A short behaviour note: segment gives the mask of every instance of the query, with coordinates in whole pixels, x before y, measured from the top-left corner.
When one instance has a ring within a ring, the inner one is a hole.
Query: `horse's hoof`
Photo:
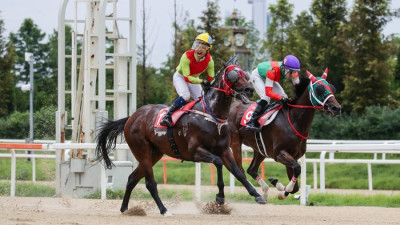
[[[225,198],[216,196],[216,201],[219,205],[223,205],[225,201],[224,202]]]
[[[172,213],[171,213],[168,211],[167,211],[162,215],[165,217],[169,217],[173,216]]]
[[[259,196],[255,198],[255,201],[259,204],[266,204],[267,203],[265,199],[261,196]]]
[[[278,195],[278,199],[280,200],[284,200],[287,196],[283,193],[285,192],[280,192]]]
[[[123,213],[129,209],[126,207],[121,207],[120,210],[121,213]]]
[[[268,178],[268,179],[272,185],[276,186],[276,185],[278,181],[278,179],[274,178]]]

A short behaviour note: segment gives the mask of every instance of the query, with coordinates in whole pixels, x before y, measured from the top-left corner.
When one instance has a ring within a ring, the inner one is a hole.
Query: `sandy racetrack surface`
[[[231,215],[211,215],[202,213],[200,205],[206,203],[184,202],[171,202],[165,201],[165,205],[173,215],[172,217],[164,217],[160,215],[153,201],[131,201],[129,207],[140,206],[145,208],[147,216],[130,216],[122,214],[118,211],[122,200],[100,200],[57,198],[19,197],[8,197],[0,196],[0,224],[4,225],[9,224],[26,224],[41,225],[46,224],[81,225],[96,224],[94,225],[113,224],[123,225],[128,224],[177,224],[181,225],[188,224],[192,225],[215,224],[231,225],[238,224],[339,224],[396,224],[400,224],[400,209],[396,208],[368,207],[333,207],[301,206],[291,205],[287,206],[277,205],[263,205],[239,203],[230,203],[227,205],[233,209]]]

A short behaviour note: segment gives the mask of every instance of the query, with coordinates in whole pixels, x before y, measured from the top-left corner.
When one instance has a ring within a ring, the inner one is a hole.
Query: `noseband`
[[[224,73],[222,78],[223,84],[223,89],[214,87],[214,89],[225,93],[228,96],[232,97],[236,97],[238,94],[234,89],[233,91],[232,87],[239,79],[243,77],[247,80],[247,78],[243,71],[239,66],[235,65],[229,65],[224,69]],[[229,80],[228,75],[230,71],[235,71],[237,75],[234,80]]]

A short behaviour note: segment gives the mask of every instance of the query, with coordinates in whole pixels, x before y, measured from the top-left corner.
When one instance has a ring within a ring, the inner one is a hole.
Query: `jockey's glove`
[[[281,101],[283,105],[287,105],[291,100],[292,99],[283,96],[280,101]]]
[[[205,90],[209,90],[211,87],[212,86],[211,83],[205,80],[203,80],[202,79],[201,84]]]

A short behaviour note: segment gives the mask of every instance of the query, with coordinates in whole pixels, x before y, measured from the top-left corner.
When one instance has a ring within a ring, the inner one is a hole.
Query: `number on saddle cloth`
[[[174,112],[173,113],[171,117],[172,119],[173,125],[175,125],[175,124],[183,114],[187,113],[199,100],[195,100],[187,104],[181,109],[179,109]],[[166,107],[162,109],[161,109],[156,118],[154,125],[155,128],[167,128],[167,126],[164,126],[159,123],[163,120],[163,119],[169,108],[170,107]]]
[[[262,116],[259,117],[258,122],[263,126],[268,124],[273,121],[277,113],[282,107],[282,105],[278,102],[274,102],[265,106],[262,112]],[[254,110],[257,105],[258,104],[254,102],[246,111],[243,115],[240,123],[242,127],[243,126],[246,126],[247,122],[251,119],[252,114],[254,111]]]

